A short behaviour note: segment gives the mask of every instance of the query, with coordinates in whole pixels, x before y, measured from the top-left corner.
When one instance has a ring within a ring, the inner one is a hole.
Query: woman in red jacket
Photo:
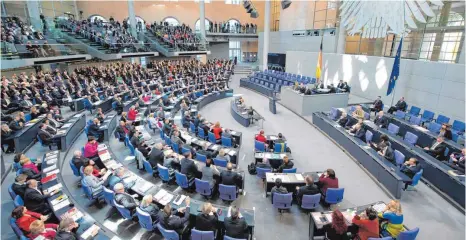
[[[138,113],[138,112],[133,105],[129,110],[128,113],[128,120],[133,121],[135,120]]]
[[[47,221],[50,218],[47,216],[45,216],[38,213],[27,210],[27,208],[23,206],[18,206],[18,207],[14,209],[12,213],[12,217],[16,219],[16,223],[20,229],[26,233],[30,233],[30,226],[34,221],[39,220],[43,222]],[[57,229],[58,225],[56,224],[49,223],[45,224],[45,228],[50,228]]]
[[[219,122],[216,122],[212,129],[213,134],[214,133],[216,140],[219,140],[221,137],[222,129]]]
[[[328,188],[338,188],[338,179],[335,175],[335,171],[332,169],[327,169],[319,178],[319,184],[322,194],[325,195]]]
[[[46,239],[47,240],[52,240],[55,238],[56,234],[56,229],[48,228],[46,228],[42,220],[37,220],[33,222],[32,222],[30,226],[30,234],[27,236],[31,239],[35,239],[40,236]]]
[[[379,223],[377,215],[377,213],[372,207],[368,208],[364,212],[359,215],[355,215],[352,220],[352,223],[358,226],[359,227],[358,234],[359,238],[362,240],[367,240],[370,238],[378,238],[379,236]]]

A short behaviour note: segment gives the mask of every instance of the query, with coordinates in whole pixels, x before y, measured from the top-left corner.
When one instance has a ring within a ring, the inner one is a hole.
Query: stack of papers
[[[62,129],[70,127],[72,124],[73,123],[68,123],[64,124],[61,128],[64,128]]]
[[[75,207],[74,207],[70,209],[65,213],[60,216],[61,219],[70,218],[72,218],[75,222],[84,216],[81,211],[80,211]]]
[[[56,170],[51,171],[47,173],[46,172],[46,177],[49,176],[54,175],[52,174],[57,174],[61,171],[58,169],[54,169]]]
[[[53,156],[57,157],[55,156],[60,152],[57,150],[53,151],[52,151],[46,154],[46,158]]]
[[[372,208],[378,212],[383,212],[381,211],[385,210],[386,204],[384,203],[379,203],[372,206]]]
[[[179,201],[174,201],[173,203],[178,206],[185,200],[187,196],[183,195],[181,195],[179,199],[177,200]]]
[[[92,235],[93,231],[94,233],[95,231],[100,229],[100,227],[98,227],[98,226],[94,224],[81,234],[81,238],[85,239],[85,240],[90,238],[93,237]]]
[[[61,202],[56,205],[53,206],[53,209],[55,212],[65,207],[70,205],[70,202],[68,198],[67,200],[65,200]]]
[[[60,183],[57,184],[48,188],[46,191],[49,193],[56,190],[61,190],[62,188],[62,184]]]
[[[66,134],[66,130],[61,130],[57,131],[56,135],[62,135]]]
[[[54,164],[50,166],[41,170],[45,173],[47,173],[56,169],[57,169],[57,165],[55,164]]]
[[[98,151],[106,150],[107,148],[108,147],[104,144],[99,144],[98,147]]]
[[[101,154],[99,154],[99,156],[102,161],[106,161],[112,158],[111,157],[111,156],[109,152],[107,150],[105,153]]]
[[[161,189],[158,193],[154,195],[154,199],[161,204],[164,205],[168,204],[173,198],[174,196],[166,191],[167,190]]]
[[[228,155],[233,156],[236,154],[236,151],[232,150],[228,152]]]
[[[275,136],[269,136],[269,137],[272,141],[277,140],[277,137]]]
[[[143,193],[147,192],[153,185],[150,183],[146,181],[138,181],[134,190],[139,191],[137,192]]]
[[[302,175],[303,174],[295,174],[295,175],[297,179],[297,180],[301,181],[305,180],[304,179]]]
[[[68,196],[64,194],[61,195],[53,200],[51,202],[52,206],[56,205],[68,199]]]

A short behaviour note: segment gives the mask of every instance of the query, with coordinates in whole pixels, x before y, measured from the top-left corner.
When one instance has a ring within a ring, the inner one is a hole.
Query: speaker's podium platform
[[[286,87],[281,89],[280,100],[280,104],[297,114],[304,116],[309,116],[315,112],[319,112],[330,111],[332,107],[348,107],[349,93],[324,93],[308,95],[305,95],[295,91],[290,87]]]

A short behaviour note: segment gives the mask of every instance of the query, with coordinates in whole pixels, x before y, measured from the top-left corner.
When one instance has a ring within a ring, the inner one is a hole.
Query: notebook
[[[85,239],[86,240],[91,238],[93,233],[94,231],[95,233],[95,231],[100,229],[100,227],[98,227],[98,226],[94,224],[81,234],[81,238]]]
[[[53,205],[51,206],[53,206],[58,204],[68,199],[68,196],[64,194],[61,195],[53,200],[49,202]]]
[[[53,165],[43,169],[41,170],[45,173],[47,173],[56,169],[57,169],[57,165],[55,164],[53,164]]]
[[[56,174],[57,174],[61,171],[58,169],[54,169],[56,170],[51,171],[47,173],[46,172],[46,177],[49,176]]]
[[[69,206],[70,204],[70,202],[68,198],[67,200],[65,200],[61,202],[56,205],[52,206],[54,211],[55,212],[63,208],[64,207]]]

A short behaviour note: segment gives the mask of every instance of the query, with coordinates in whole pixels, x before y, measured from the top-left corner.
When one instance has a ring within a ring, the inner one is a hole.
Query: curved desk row
[[[411,124],[410,122],[403,119],[398,119],[393,115],[385,112],[384,116],[386,116],[389,122],[394,124],[398,126],[399,130],[398,135],[404,136],[408,131],[418,136],[417,146],[418,145],[422,147],[431,146],[433,142],[437,140],[437,135],[424,128],[420,126]],[[450,153],[455,152],[461,152],[461,149],[465,147],[451,140],[445,139],[444,143],[445,142],[448,146]]]
[[[399,168],[379,154],[364,142],[359,139],[348,134],[345,129],[332,120],[327,116],[322,113],[313,113],[313,123],[335,141],[350,154],[376,179],[397,199],[401,198],[404,186],[404,182],[411,181],[411,179],[402,172],[401,172]]]
[[[127,171],[129,176],[125,177],[126,181],[135,181],[135,184],[131,188],[132,191],[136,192],[139,196],[152,195],[154,203],[155,203],[162,207],[167,204],[171,205],[173,209],[177,209],[181,207],[185,207],[184,201],[179,204],[175,204],[175,200],[179,194],[163,187],[163,185],[152,183],[139,176],[141,174],[136,174],[129,170]],[[104,144],[100,144],[98,148],[100,157],[108,169],[115,169],[127,163],[119,160],[115,160],[114,155],[108,147]],[[248,225],[251,239],[253,234],[255,222],[255,214],[254,210],[240,209],[241,214],[245,219]],[[191,224],[197,215],[201,214],[200,208],[206,202],[194,199],[191,199],[190,211],[191,219]],[[215,207],[222,210],[222,214],[217,215],[219,223],[222,223],[227,215],[229,207],[212,204]]]
[[[232,100],[230,104],[230,111],[233,118],[238,122],[245,127],[249,127],[250,125],[250,116],[247,111],[247,109],[241,110],[236,103],[236,100]]]
[[[455,170],[426,153],[421,147],[408,145],[400,136],[394,136],[385,129],[377,127],[373,122],[365,120],[364,123],[365,128],[373,133],[373,141],[375,142],[379,141],[381,135],[385,134],[388,136],[393,148],[399,151],[408,159],[412,157],[416,158],[420,163],[423,169],[423,175],[422,177],[428,181],[440,191],[442,192],[463,208],[465,207],[465,180],[464,175],[460,176],[455,176],[449,173]]]
[[[86,116],[84,112],[83,112],[76,114],[63,124],[57,132],[57,133],[56,137],[60,137],[61,141],[61,151],[66,151],[72,144],[86,126]]]
[[[24,125],[23,129],[17,131],[7,138],[5,139],[9,139],[13,138],[14,139],[15,149],[15,153],[19,153],[25,151],[36,141],[40,125],[44,120],[45,116],[45,114],[35,119],[30,121]]]
[[[243,78],[241,79],[240,80],[240,87],[242,87],[247,88],[262,94],[268,97],[273,97],[274,95],[274,90],[257,83],[251,81],[247,78]]]
[[[76,234],[83,239],[92,239],[107,240],[112,238],[101,227],[102,225],[99,226],[95,224],[95,221],[90,215],[79,210],[69,196],[63,190],[63,185],[64,181],[59,179],[60,174],[59,169],[59,163],[60,155],[59,151],[52,151],[44,155],[44,160],[42,163],[42,180],[49,178],[51,179],[42,183],[42,189],[44,193],[51,192],[51,189],[57,189],[61,190],[47,199],[48,203],[56,217],[60,220],[70,217],[74,219],[79,225]],[[96,227],[100,228],[97,235],[93,236],[90,234]]]
[[[234,96],[233,95],[233,89],[228,89],[226,90],[214,92],[204,95],[201,96],[194,100],[194,105],[196,109],[194,109],[198,111],[201,109],[205,106],[212,102],[225,98]]]

